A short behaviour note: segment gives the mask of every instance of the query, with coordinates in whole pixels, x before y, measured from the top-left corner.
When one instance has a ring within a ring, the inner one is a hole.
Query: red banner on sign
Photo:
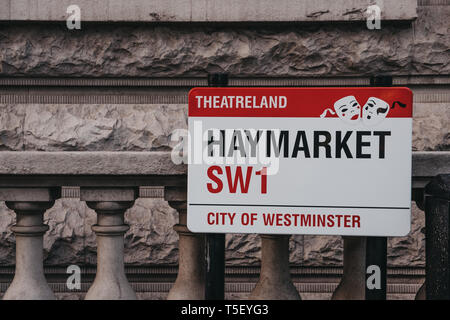
[[[197,117],[299,117],[328,118],[338,117],[352,122],[363,118],[368,120],[380,117],[387,118],[403,118],[412,117],[412,91],[405,87],[359,87],[309,88],[250,88],[237,87],[233,88],[193,88],[189,94],[189,116]]]

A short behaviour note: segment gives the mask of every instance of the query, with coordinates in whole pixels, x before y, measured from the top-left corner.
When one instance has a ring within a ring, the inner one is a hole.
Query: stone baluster
[[[343,275],[339,284],[332,296],[333,300],[365,300],[365,284],[366,246],[366,237],[359,237],[343,236],[344,246],[344,260]]]
[[[416,294],[415,299],[416,300],[426,300],[426,284],[424,281],[423,283],[420,287]]]
[[[205,299],[205,267],[204,263],[205,245],[205,239],[204,234],[198,234],[190,232],[187,228],[187,191],[185,187],[165,187],[164,197],[170,206],[178,211],[179,215],[179,223],[174,226],[174,230],[179,234],[179,268],[176,280],[168,295],[167,299],[172,300],[179,300],[183,299],[192,300],[201,300]]]
[[[291,279],[289,264],[289,236],[285,235],[260,235],[261,239],[261,271],[259,281],[248,299],[261,300],[297,300],[301,298]]]
[[[0,188],[0,199],[6,201],[6,206],[16,213],[17,220],[15,225],[11,229],[15,235],[16,241],[16,263],[14,279],[4,295],[3,299],[8,300],[45,300],[56,299],[45,278],[43,267],[43,235],[50,228],[43,223],[43,216],[46,211],[54,205],[54,201],[60,197],[60,189],[48,188]]]
[[[82,187],[80,190],[80,199],[86,202],[87,206],[92,209],[97,213],[97,224],[93,225],[91,229],[95,232],[97,239],[97,271],[95,279],[92,285],[88,291],[85,298],[87,300],[132,300],[136,299],[136,295],[126,277],[124,267],[124,241],[123,236],[130,227],[124,223],[124,215],[125,211],[133,206],[134,202],[138,195],[138,188],[88,188]]]

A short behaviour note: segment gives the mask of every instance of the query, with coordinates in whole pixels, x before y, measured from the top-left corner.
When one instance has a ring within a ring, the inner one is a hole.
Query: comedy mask
[[[334,103],[334,108],[336,112],[340,119],[350,124],[357,124],[360,118],[360,106],[355,97],[353,96],[347,96],[340,99]]]

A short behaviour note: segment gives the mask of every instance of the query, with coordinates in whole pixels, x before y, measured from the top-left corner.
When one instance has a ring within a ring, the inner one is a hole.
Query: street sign
[[[188,210],[187,226],[191,232],[348,235],[363,236],[404,236],[410,231],[411,179],[412,93],[408,88],[382,87],[342,88],[193,88],[189,94]]]

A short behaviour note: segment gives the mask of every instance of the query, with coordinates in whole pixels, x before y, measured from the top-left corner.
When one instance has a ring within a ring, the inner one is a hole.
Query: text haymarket
[[[391,131],[343,131],[339,130],[335,131],[317,130],[308,132],[304,130],[291,131],[289,130],[272,130],[268,129],[260,130],[229,129],[215,130],[211,129],[207,131],[208,133],[208,157],[233,157],[238,154],[241,157],[254,157],[258,154],[261,155],[261,147],[264,150],[262,154],[267,157],[300,158],[345,158],[368,159],[373,158],[384,159],[386,155],[386,145],[391,135]]]

